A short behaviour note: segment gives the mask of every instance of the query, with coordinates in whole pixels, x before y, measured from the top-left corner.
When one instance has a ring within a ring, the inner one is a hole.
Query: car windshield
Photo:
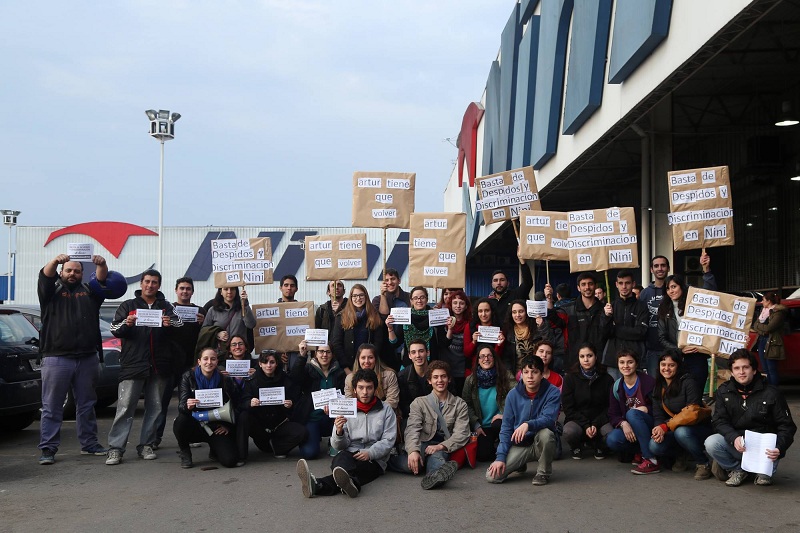
[[[33,326],[21,313],[0,313],[0,345],[9,345],[32,344],[31,339],[38,339],[39,335],[37,330]]]

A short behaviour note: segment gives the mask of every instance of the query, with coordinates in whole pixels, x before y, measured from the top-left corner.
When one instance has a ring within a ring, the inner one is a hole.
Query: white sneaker
[[[151,446],[145,445],[139,453],[140,457],[145,460],[153,460],[157,459],[157,455]]]
[[[122,459],[122,454],[121,450],[117,449],[110,449],[108,452],[107,458],[105,462],[106,465],[119,465]]]

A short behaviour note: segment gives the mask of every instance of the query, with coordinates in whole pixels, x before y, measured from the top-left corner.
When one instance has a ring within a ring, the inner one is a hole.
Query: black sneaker
[[[181,461],[181,468],[187,469],[193,467],[193,463],[191,450],[188,448],[180,450],[178,453]]]
[[[429,490],[443,485],[454,477],[456,472],[458,469],[458,463],[454,461],[448,461],[431,473],[425,475],[421,481],[421,485],[424,490]]]
[[[572,451],[572,458],[576,460],[581,460],[582,458],[582,450],[579,446],[578,448],[574,448]]]
[[[542,486],[547,484],[549,480],[549,476],[543,474],[537,473],[534,477],[532,481],[532,485],[538,486]]]
[[[41,450],[41,454],[38,460],[40,465],[51,465],[55,463],[55,451],[49,448],[45,448]]]
[[[606,454],[604,450],[600,448],[596,448],[594,454],[594,458],[598,460],[602,460],[606,458]]]
[[[345,469],[341,467],[337,467],[333,469],[332,474],[335,482],[342,492],[351,498],[356,498],[360,492]]]

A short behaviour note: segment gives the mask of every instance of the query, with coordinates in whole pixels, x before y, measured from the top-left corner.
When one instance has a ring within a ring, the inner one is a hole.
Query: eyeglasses
[[[411,298],[411,300],[416,301],[423,301],[428,300],[428,296],[415,296]]]
[[[318,354],[331,354],[332,352],[331,350],[327,350],[319,349],[315,352]]]
[[[263,355],[276,355],[278,352],[276,350],[272,349],[265,349],[260,352],[262,356]]]
[[[233,347],[244,347],[245,345],[245,343],[241,342],[237,342],[229,344],[231,345],[229,346]]]
[[[366,297],[367,296],[363,293],[355,293],[351,294],[351,296],[352,299],[362,299]]]
[[[495,358],[493,354],[481,354],[478,356],[479,360],[484,360],[491,359]]]

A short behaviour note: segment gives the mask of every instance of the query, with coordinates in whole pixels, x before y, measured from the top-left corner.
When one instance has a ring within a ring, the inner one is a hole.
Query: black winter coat
[[[601,363],[607,366],[616,367],[616,354],[623,349],[631,350],[641,358],[645,353],[645,342],[648,330],[649,314],[647,307],[643,302],[638,301],[634,294],[626,299],[618,298],[612,302],[612,313],[611,336],[606,343]]]
[[[313,399],[311,393],[322,389],[321,383],[324,378],[323,372],[316,360],[301,356],[291,371],[291,380],[299,390],[299,398],[297,404],[294,408],[295,414],[294,420],[306,422],[313,410]],[[344,390],[346,374],[337,361],[332,359],[328,375],[335,388],[344,394]]]
[[[578,360],[578,347],[585,342],[591,342],[597,351],[602,350],[611,334],[612,330],[612,323],[611,318],[606,316],[603,309],[604,304],[597,299],[589,309],[585,307],[581,298],[577,298],[574,302],[563,308],[568,313],[568,339],[569,349],[564,368],[571,368]]]
[[[331,345],[332,349],[340,367],[353,369],[354,362],[358,347],[355,344],[355,328],[345,330],[341,324],[342,316],[340,314],[336,316]],[[386,329],[385,325],[381,324],[375,330],[367,329],[368,336],[366,342],[376,346],[377,354],[386,365],[390,366],[398,361],[388,361],[384,360],[383,347],[386,341]]]
[[[410,405],[416,397],[425,396],[432,392],[432,388],[426,379],[420,380],[414,368],[413,364],[405,367],[398,375],[398,383],[400,394],[400,399],[398,407],[400,408],[403,418],[407,420],[410,410]]]
[[[250,416],[259,422],[262,427],[273,430],[290,418],[294,407],[288,408],[282,405],[270,405],[254,407],[250,405],[253,398],[259,399],[259,388],[285,387],[285,399],[297,403],[296,389],[287,375],[281,371],[277,371],[273,376],[269,377],[263,372],[261,368],[257,368],[255,373],[246,380],[242,396],[242,406],[248,410]]]
[[[598,429],[608,422],[608,409],[611,389],[614,381],[610,375],[604,372],[598,372],[594,378],[590,380],[580,373],[571,373],[565,375],[561,393],[562,409],[565,414],[565,423],[572,421],[576,423],[583,429],[594,426]]]
[[[187,400],[195,397],[194,392],[198,388],[194,373],[194,369],[190,369],[182,374],[179,386],[179,401],[178,408],[179,412],[191,416],[192,410],[187,409]],[[223,405],[229,402],[233,403],[232,407],[237,408],[241,401],[241,398],[237,391],[234,383],[232,379],[223,375],[220,385],[222,390]],[[209,422],[209,426],[213,429],[219,426],[221,423],[213,422]],[[226,428],[233,425],[225,423]]]

